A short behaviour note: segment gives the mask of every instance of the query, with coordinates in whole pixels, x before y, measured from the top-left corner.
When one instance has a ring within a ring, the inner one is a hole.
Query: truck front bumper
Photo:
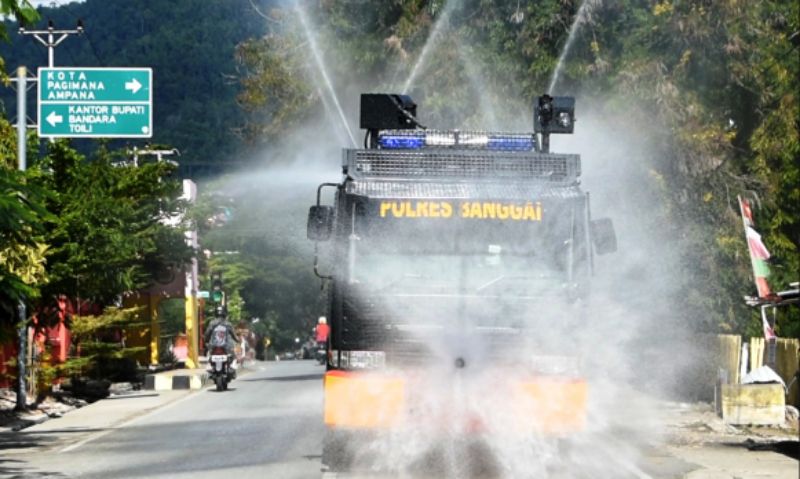
[[[502,374],[484,374],[482,379],[466,386],[471,378],[465,377],[463,382],[444,385],[420,373],[377,371],[349,371],[333,370],[326,373],[324,381],[324,423],[329,428],[355,430],[384,430],[418,428],[434,433],[441,430],[469,433],[489,433],[499,430],[504,434],[551,436],[565,436],[585,430],[588,386],[584,379],[558,376],[539,376],[504,378]]]

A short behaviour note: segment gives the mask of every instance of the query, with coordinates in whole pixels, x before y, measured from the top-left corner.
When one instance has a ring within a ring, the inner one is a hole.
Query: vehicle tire
[[[214,379],[216,387],[216,391],[223,391],[225,388],[225,381],[223,376],[219,375],[214,377]]]

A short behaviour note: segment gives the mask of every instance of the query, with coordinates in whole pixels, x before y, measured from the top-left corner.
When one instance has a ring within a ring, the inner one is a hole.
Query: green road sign
[[[148,138],[152,136],[152,69],[148,68],[39,68],[38,73],[38,136],[47,137],[139,137]]]

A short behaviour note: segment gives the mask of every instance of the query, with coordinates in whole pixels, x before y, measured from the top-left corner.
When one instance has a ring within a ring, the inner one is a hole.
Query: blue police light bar
[[[384,135],[379,135],[378,143],[381,149],[419,149],[425,147],[425,135],[402,135],[392,134]]]
[[[535,149],[536,143],[533,134],[511,133],[493,133],[474,131],[407,130],[394,130],[378,133],[378,145],[383,149],[409,149],[440,148],[479,149],[502,151],[530,151]]]
[[[491,150],[510,151],[530,151],[534,149],[535,145],[533,137],[490,137],[488,141],[487,148]]]

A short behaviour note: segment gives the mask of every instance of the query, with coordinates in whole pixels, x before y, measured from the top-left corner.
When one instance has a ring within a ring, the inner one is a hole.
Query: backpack
[[[211,336],[210,345],[213,347],[227,347],[227,327],[223,324],[219,324],[213,328]]]

